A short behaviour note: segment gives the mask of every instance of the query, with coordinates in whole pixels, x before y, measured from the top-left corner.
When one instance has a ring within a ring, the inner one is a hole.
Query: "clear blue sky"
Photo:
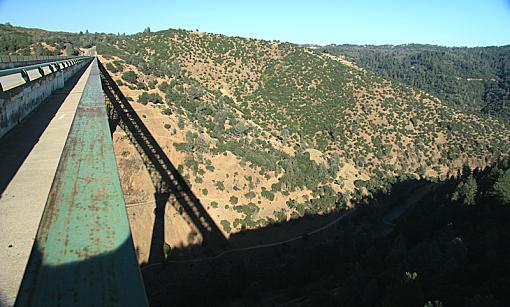
[[[0,23],[10,22],[15,25],[76,32],[87,29],[92,32],[121,33],[136,33],[148,26],[154,31],[171,28],[198,29],[202,31],[266,39],[274,39],[299,43],[326,43],[379,44],[426,43],[450,46],[481,46],[510,44],[510,0],[407,0],[358,0],[312,0],[308,1],[248,0],[215,1],[211,0],[167,0],[127,1],[90,0],[86,1],[0,0]]]

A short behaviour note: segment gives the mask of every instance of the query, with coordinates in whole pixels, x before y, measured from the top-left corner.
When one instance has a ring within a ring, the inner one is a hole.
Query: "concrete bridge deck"
[[[82,75],[78,74],[67,83],[65,87],[54,92],[50,98],[38,108],[23,122],[0,141],[0,262],[2,266],[0,273],[0,306],[10,306],[14,303],[33,244],[52,182],[84,87],[90,73],[91,64]]]
[[[114,153],[109,122],[97,59],[91,56],[76,59],[47,63],[0,71],[0,77],[21,73],[26,82],[12,89],[0,88],[0,126],[3,132],[0,136],[0,251],[0,306],[147,306],[147,299],[133,244]],[[39,75],[31,78],[29,71],[37,69]]]

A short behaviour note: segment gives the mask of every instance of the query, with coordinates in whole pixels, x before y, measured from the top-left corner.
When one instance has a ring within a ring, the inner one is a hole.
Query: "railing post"
[[[28,83],[30,82],[30,79],[26,71],[27,70],[23,70],[19,73],[21,73],[21,76],[27,84]]]

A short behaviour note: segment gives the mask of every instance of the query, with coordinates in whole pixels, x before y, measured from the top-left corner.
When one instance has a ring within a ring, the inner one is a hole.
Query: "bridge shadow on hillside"
[[[472,207],[447,201],[432,202],[433,197],[444,198],[445,194],[432,192],[429,197],[423,198],[415,209],[396,223],[396,228],[391,234],[381,237],[378,232],[380,223],[372,223],[377,219],[381,220],[383,212],[378,209],[365,208],[353,216],[317,235],[303,236],[298,240],[271,247],[226,254],[221,257],[200,261],[176,262],[168,261],[164,267],[142,269],[150,306],[427,306],[427,300],[433,298],[452,306],[467,306],[466,302],[487,291],[496,298],[472,306],[508,306],[508,280],[509,275],[508,250],[508,216],[510,209],[507,205],[489,203]],[[410,272],[417,272],[417,276],[423,276],[418,285],[408,286],[403,279]],[[460,242],[465,240],[473,242],[468,251]],[[500,239],[487,245],[487,235]],[[503,276],[494,283],[494,276]],[[457,230],[467,235],[459,237]],[[468,234],[477,236],[468,240]],[[469,253],[471,259],[463,258]],[[480,221],[483,227],[476,227]],[[286,229],[285,223],[279,227]],[[478,229],[463,232],[470,228]],[[444,187],[437,187],[444,192]]]
[[[117,124],[122,128],[138,151],[148,170],[156,191],[155,198],[156,202],[155,217],[152,234],[151,245],[148,264],[164,261],[164,254],[163,247],[165,243],[164,237],[165,211],[167,203],[175,204],[182,208],[184,219],[192,228],[196,228],[203,238],[202,249],[210,253],[220,252],[227,244],[226,239],[206,210],[161,148],[148,129],[127,100],[102,64],[98,61],[104,94],[106,94],[109,113],[111,119],[110,126],[114,130]],[[176,202],[171,201],[175,197]]]
[[[438,184],[422,180],[411,180],[394,184],[390,192],[376,194],[368,205],[357,204],[354,209],[334,211],[328,214],[320,215],[311,213],[299,218],[253,230],[245,230],[231,235],[228,241],[230,248],[210,257],[191,258],[187,255],[200,255],[202,246],[190,246],[174,250],[164,262],[141,268],[149,300],[152,306],[167,306],[169,301],[176,306],[220,306],[238,296],[251,297],[260,295],[255,289],[263,288],[268,291],[289,285],[302,285],[321,278],[320,270],[324,270],[324,265],[333,263],[340,247],[341,257],[352,260],[359,256],[357,249],[379,248],[375,244],[383,246],[395,232],[400,220],[404,220],[408,209],[414,208],[415,202],[425,201],[425,194],[434,190]],[[279,305],[272,301],[259,303],[259,305]],[[388,230],[388,217],[392,223]],[[407,199],[413,199],[413,203],[407,203]],[[292,295],[300,296],[298,291]],[[394,210],[400,210],[397,215]]]
[[[39,142],[40,138],[69,94],[81,77],[83,73],[88,67],[87,64],[66,82],[63,88],[55,90],[52,94],[15,127],[0,139],[0,159],[2,162],[0,176],[0,197],[5,190],[36,144]],[[12,91],[19,91],[25,86],[30,86],[27,84],[11,90]],[[10,92],[5,92],[0,95],[10,95]]]

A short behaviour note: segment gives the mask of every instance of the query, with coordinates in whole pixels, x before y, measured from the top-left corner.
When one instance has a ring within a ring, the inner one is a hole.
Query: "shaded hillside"
[[[410,44],[410,45],[363,46],[349,45],[329,45],[319,49],[342,56],[389,79],[395,80],[428,92],[440,98],[449,104],[466,110],[499,116],[510,121],[510,46],[465,48]]]
[[[482,170],[467,171],[459,178],[437,183],[422,181],[406,180],[393,184],[389,193],[378,193],[367,206],[359,205],[352,216],[321,232],[312,234],[304,233],[300,239],[270,247],[229,253],[221,257],[182,261],[169,261],[163,265],[143,270],[149,298],[153,306],[164,306],[171,302],[175,306],[404,306],[434,307],[445,306],[508,306],[510,302],[508,291],[510,284],[510,219],[510,171],[508,161]],[[252,236],[268,242],[272,233],[284,233],[293,228],[294,224],[289,222],[234,235],[231,240],[244,236]],[[312,217],[306,216],[301,221],[306,221]]]
[[[336,206],[344,206],[349,199],[379,188],[405,174],[429,178],[444,178],[453,175],[467,163],[472,167],[483,166],[508,152],[508,127],[500,121],[460,112],[428,94],[384,79],[341,58],[286,43],[272,42],[181,30],[168,30],[127,36],[111,36],[97,48],[106,66],[125,94],[136,102],[161,109],[160,125],[168,128],[167,138],[160,137],[169,147],[169,156],[188,180],[195,192],[207,204],[227,233],[235,228],[263,226],[273,221],[300,217],[306,212],[328,212]],[[155,126],[153,117],[146,119],[148,126]]]

